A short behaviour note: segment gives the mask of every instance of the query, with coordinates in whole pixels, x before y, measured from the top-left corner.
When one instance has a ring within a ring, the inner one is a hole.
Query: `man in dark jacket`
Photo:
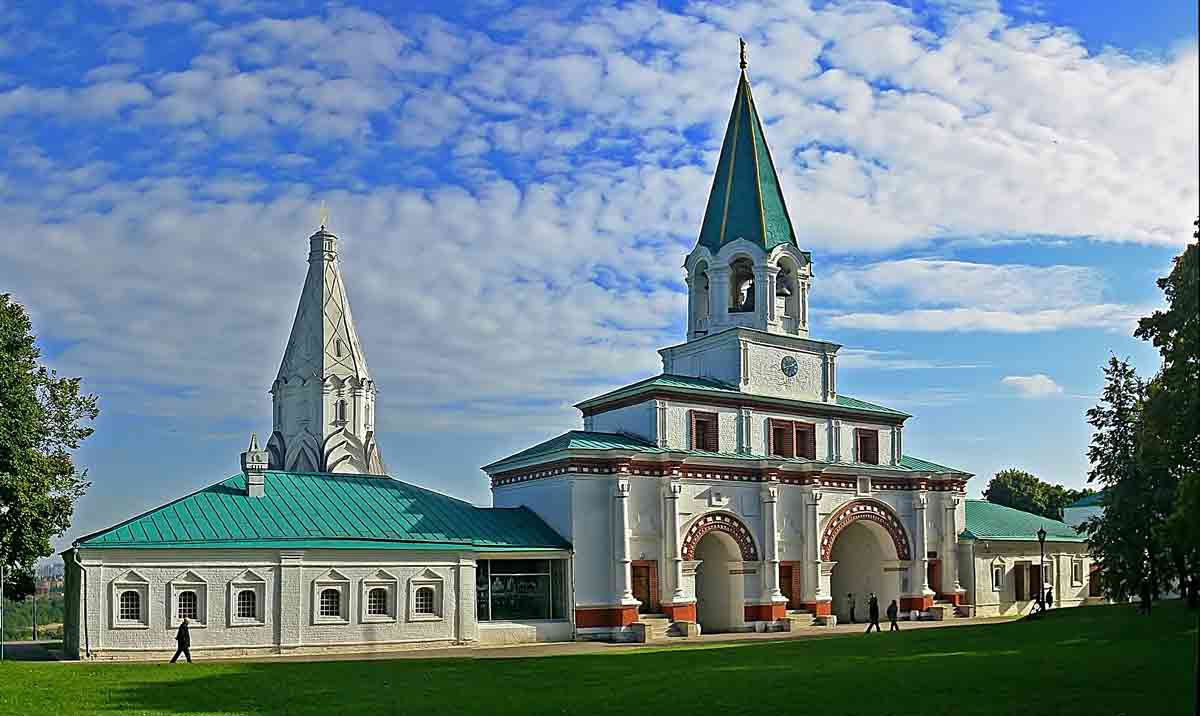
[[[899,631],[897,620],[898,616],[898,606],[896,600],[893,599],[887,609],[886,613],[890,623],[889,631]]]
[[[181,653],[186,656],[188,663],[192,662],[190,654],[190,634],[187,618],[182,620],[175,637],[178,645],[176,652],[170,661],[171,664],[176,662]]]
[[[875,594],[871,592],[868,605],[870,621],[866,633],[870,633],[873,626],[877,633],[881,631],[879,621],[880,613],[878,600]]]

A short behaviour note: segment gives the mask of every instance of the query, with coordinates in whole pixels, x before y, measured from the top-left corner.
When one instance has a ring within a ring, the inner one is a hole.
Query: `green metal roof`
[[[698,242],[716,254],[724,244],[742,238],[769,250],[783,244],[797,245],[794,229],[787,211],[778,177],[765,138],[761,122],[752,95],[747,75],[743,69],[740,77],[731,114],[723,142]]]
[[[1019,541],[1037,541],[1038,528],[1044,528],[1047,533],[1047,541],[1068,542],[1087,542],[1086,537],[1075,532],[1073,528],[1059,521],[983,500],[966,500],[966,529],[960,534],[963,539],[997,539]]]
[[[1103,490],[1081,498],[1065,506],[1069,508],[1096,507],[1103,506],[1104,494]]]
[[[784,458],[758,454],[663,448],[635,436],[623,434],[573,430],[545,441],[513,455],[484,466],[485,471],[494,472],[509,465],[567,450],[606,451],[622,451],[643,454],[682,454],[689,457],[706,457],[745,460],[781,460],[791,463],[830,465],[847,464],[796,458]],[[904,471],[955,474],[968,474],[962,471],[909,456],[902,456],[899,465],[868,465],[869,467]]]
[[[245,495],[245,476],[241,473],[103,531],[79,539],[75,545],[92,548],[288,548],[445,549],[484,551],[569,549],[571,545],[527,508],[481,508],[457,499],[384,476],[268,471],[265,476],[265,496],[256,498]]]
[[[719,395],[731,397],[750,398],[757,400],[802,408],[811,407],[826,409],[833,407],[855,412],[876,414],[897,418],[912,417],[908,413],[847,396],[837,395],[834,403],[761,396],[744,393],[730,385],[710,379],[663,373],[580,402],[575,407],[582,409],[657,390],[671,390],[699,395]]]

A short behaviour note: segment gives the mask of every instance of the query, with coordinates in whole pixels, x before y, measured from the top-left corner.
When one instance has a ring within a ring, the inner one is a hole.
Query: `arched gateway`
[[[737,516],[728,512],[710,512],[696,519],[689,527],[681,543],[681,557],[687,561],[696,562],[695,571],[696,619],[705,633],[735,631],[745,627],[745,582],[747,571],[744,562],[759,562],[759,552],[751,532]]]
[[[855,620],[863,621],[867,619],[869,594],[876,594],[882,613],[893,598],[898,600],[904,589],[902,581],[904,570],[902,563],[911,559],[911,543],[900,519],[891,507],[879,501],[856,499],[839,508],[827,519],[820,544],[820,560],[833,564],[830,582],[833,612],[842,620],[850,620],[850,603],[855,605]]]

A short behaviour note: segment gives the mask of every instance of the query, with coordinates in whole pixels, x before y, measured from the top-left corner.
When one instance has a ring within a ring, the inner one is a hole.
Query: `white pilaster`
[[[679,499],[682,493],[682,483],[677,480],[671,480],[667,485],[664,495],[666,502],[666,528],[664,532],[664,544],[668,547],[672,586],[671,602],[676,603],[688,601],[683,586],[683,561],[681,553],[681,545],[679,503]]]
[[[629,524],[629,499],[631,492],[631,485],[629,480],[625,478],[617,479],[616,489],[614,495],[615,500],[614,511],[616,520],[617,542],[617,568],[618,578],[616,588],[621,593],[621,605],[637,605],[641,602],[634,598],[632,591]]]
[[[916,533],[914,549],[918,552],[914,555],[913,564],[914,568],[919,570],[919,576],[916,581],[921,587],[921,593],[927,595],[933,593],[928,582],[928,550],[926,512],[928,497],[924,490],[914,494],[913,507]]]
[[[961,498],[955,495],[946,495],[943,527],[942,568],[944,586],[941,589],[946,593],[954,593],[963,591],[958,574],[956,511],[961,503]]]
[[[802,552],[802,566],[801,601],[814,602],[822,595],[819,572],[820,564],[819,504],[822,496],[820,491],[810,488],[803,497],[803,506],[804,510],[802,535],[803,539]]]
[[[761,493],[765,556],[763,568],[764,577],[763,586],[764,594],[773,602],[786,602],[787,598],[781,592],[779,582],[779,546],[777,518],[778,483],[769,483],[763,486]]]

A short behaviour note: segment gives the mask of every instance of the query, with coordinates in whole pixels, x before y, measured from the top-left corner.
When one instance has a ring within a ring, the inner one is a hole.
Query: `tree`
[[[1159,533],[1171,553],[1170,567],[1191,607],[1196,609],[1200,598],[1200,511],[1196,496],[1200,470],[1200,244],[1191,244],[1176,258],[1170,275],[1156,281],[1168,301],[1168,307],[1140,320],[1135,336],[1151,342],[1160,352],[1163,364],[1149,386],[1145,412],[1144,463],[1159,476],[1157,499],[1163,503],[1163,509],[1175,513]],[[1195,238],[1200,239],[1200,219],[1197,218]]]
[[[1105,594],[1118,601],[1137,596],[1147,611],[1166,583],[1169,570],[1159,538],[1167,516],[1155,496],[1156,488],[1153,471],[1147,470],[1142,462],[1143,412],[1146,386],[1129,363],[1113,357],[1105,369],[1106,383],[1100,404],[1087,411],[1088,420],[1095,430],[1087,453],[1092,466],[1088,482],[1104,485],[1106,492],[1104,513],[1087,521],[1083,527],[1088,534],[1090,552],[1102,565],[1101,580]]]
[[[1089,488],[1078,490],[1067,488],[1061,485],[1044,482],[1031,473],[1014,468],[1009,468],[996,473],[983,492],[984,496],[988,501],[1057,520],[1063,519],[1063,509],[1072,502],[1096,492]]]
[[[80,379],[62,377],[39,363],[40,352],[35,343],[31,323],[22,307],[5,294],[0,294],[0,559],[15,576],[8,586],[28,584],[22,575],[32,574],[37,558],[52,555],[51,539],[61,534],[69,527],[75,501],[87,491],[86,471],[77,471],[71,454],[94,430],[86,424],[98,416],[96,396],[80,392]],[[25,595],[9,593],[10,598],[19,599]]]

